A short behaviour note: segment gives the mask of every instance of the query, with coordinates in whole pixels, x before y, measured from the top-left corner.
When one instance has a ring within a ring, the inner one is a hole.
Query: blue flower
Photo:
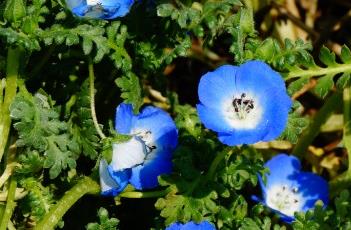
[[[94,18],[105,19],[112,19],[125,16],[129,11],[135,0],[66,0],[66,4],[71,10],[74,14],[80,17]]]
[[[268,207],[274,211],[280,216],[282,220],[289,223],[293,221],[295,212],[305,212],[310,209],[314,208],[315,203],[320,199],[326,207],[328,200],[329,193],[328,188],[328,183],[321,177],[313,173],[300,171],[301,167],[300,161],[296,157],[283,154],[278,154],[268,161],[265,165],[270,171],[266,178],[266,184],[264,184],[261,177],[259,175],[259,181],[263,195],[263,200],[258,199],[257,197],[252,197],[257,201],[261,201]]]
[[[192,221],[189,222],[185,224],[182,224],[178,222],[172,224],[165,229],[166,230],[216,230],[214,226],[210,223],[206,221],[203,221],[199,223],[195,223]]]
[[[170,173],[172,169],[172,151],[176,148],[178,141],[178,133],[175,125],[171,117],[164,111],[158,108],[150,106],[145,107],[138,116],[133,114],[133,110],[131,105],[122,103],[117,107],[116,118],[116,127],[117,133],[131,135],[132,137],[129,141],[117,144],[113,144],[113,151],[112,160],[109,165],[103,159],[100,163],[100,182],[103,195],[116,195],[122,191],[129,182],[138,190],[154,188],[158,185],[157,177],[162,174]]]
[[[280,75],[263,62],[259,61],[249,61],[239,66],[224,65],[214,71],[206,73],[200,80],[198,91],[200,103],[197,108],[200,119],[204,124],[206,128],[210,129],[218,133],[219,140],[223,143],[231,146],[243,144],[250,144],[262,141],[269,141],[278,137],[282,132],[286,125],[289,111],[292,104],[291,100],[287,94],[284,82]]]

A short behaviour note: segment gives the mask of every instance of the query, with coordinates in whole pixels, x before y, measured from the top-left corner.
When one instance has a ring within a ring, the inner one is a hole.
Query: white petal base
[[[123,143],[117,144],[113,144],[113,155],[111,164],[110,164],[113,170],[114,171],[125,170],[123,169],[131,168],[135,166],[143,163],[145,159],[147,153],[145,143],[138,137],[134,136],[128,141]]]

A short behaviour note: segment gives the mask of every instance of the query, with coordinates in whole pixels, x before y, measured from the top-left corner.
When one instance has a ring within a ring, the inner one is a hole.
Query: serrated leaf
[[[351,63],[351,52],[349,48],[345,45],[343,45],[341,51],[340,57],[343,62],[346,63]]]
[[[119,223],[119,220],[116,218],[109,218],[109,216],[108,211],[104,208],[100,208],[98,211],[99,223],[89,223],[86,227],[87,230],[116,230]]]
[[[298,139],[303,131],[307,126],[309,122],[307,118],[300,116],[302,115],[298,112],[301,105],[297,102],[295,102],[293,106],[293,110],[289,113],[288,117],[288,121],[285,129],[279,138],[280,139],[287,140],[293,144],[297,143]]]
[[[329,91],[333,86],[334,84],[333,79],[334,75],[328,75],[321,77],[318,81],[314,89],[314,92],[319,96],[322,98],[323,98],[327,95]]]
[[[319,59],[320,57],[320,59],[325,65],[330,66],[335,66],[337,64],[335,60],[335,54],[329,50],[329,49],[324,46],[323,46],[320,51]]]
[[[46,158],[44,162],[44,168],[50,168],[49,172],[50,176],[50,180],[56,178],[61,172],[63,170],[67,168],[73,169],[76,167],[76,163],[77,155],[72,151],[75,147],[73,141],[72,143],[68,135],[63,134],[58,136],[51,136],[47,138],[48,142],[47,150],[45,152]]]
[[[168,4],[164,4],[158,5],[157,10],[157,15],[160,17],[166,17],[171,16],[172,13],[176,10],[177,10],[172,4],[166,3]]]
[[[140,83],[139,82],[139,78],[134,74],[130,72],[124,76],[116,79],[115,81],[117,85],[121,90],[122,92],[121,96],[124,100],[125,103],[128,103],[133,105],[133,109],[134,113],[138,113],[141,106],[143,102],[142,100]]]

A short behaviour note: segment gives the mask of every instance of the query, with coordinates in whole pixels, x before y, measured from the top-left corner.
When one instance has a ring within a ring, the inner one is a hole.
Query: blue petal
[[[292,102],[290,98],[287,94],[283,93],[279,93],[279,91],[275,91],[271,93],[266,96],[274,99],[269,106],[266,106],[266,108],[263,120],[267,120],[267,124],[266,128],[268,131],[266,135],[260,140],[262,141],[270,141],[279,137],[284,130],[287,124],[289,111],[292,105]]]
[[[201,104],[197,104],[197,110],[199,117],[201,121],[204,125],[207,128],[217,132],[230,132],[233,130],[224,118],[223,114],[218,110],[207,107]]]
[[[291,175],[288,179],[294,181],[294,187],[295,185],[298,189],[300,195],[301,194],[303,198],[305,203],[303,207],[302,211],[306,212],[308,210],[312,208],[314,208],[316,201],[320,200],[323,201],[324,206],[328,205],[329,199],[329,190],[327,181],[325,180],[321,177],[315,174],[308,172],[302,172],[300,173],[295,173]]]
[[[178,132],[174,122],[168,113],[159,108],[151,106],[146,106],[139,115],[137,115],[135,120],[133,120],[132,129],[137,129],[147,130],[152,132],[153,139],[158,148],[157,151],[169,151],[174,150],[178,143]]]
[[[192,221],[189,222],[185,224],[182,224],[178,222],[172,224],[165,229],[166,230],[216,230],[214,226],[210,223],[206,221],[203,221],[199,223],[196,223]]]
[[[118,194],[123,191],[128,184],[128,181],[131,175],[131,169],[127,169],[120,171],[113,171],[112,167],[109,165],[107,168],[107,170],[110,176],[118,185],[119,186],[116,191],[118,192]]]
[[[94,18],[107,19],[112,19],[125,16],[130,10],[130,9],[134,2],[133,0],[118,0],[120,1],[112,0],[101,0],[99,5],[88,5],[86,1],[81,1],[67,0],[67,6],[71,9],[74,14],[80,17]]]
[[[294,156],[289,156],[285,154],[279,154],[275,156],[270,160],[266,162],[265,167],[269,168],[270,172],[267,176],[267,183],[265,187],[268,188],[276,184],[283,184],[288,182],[291,181],[291,176],[299,171],[301,167],[300,161]]]
[[[116,196],[121,192],[127,184],[121,180],[116,181],[111,177],[109,172],[107,163],[105,159],[101,159],[99,169],[100,179],[101,195],[106,196]],[[128,183],[128,178],[126,182]]]
[[[285,154],[278,154],[268,161],[266,162],[265,167],[269,168],[270,172],[270,173],[266,174],[266,184],[264,184],[261,176],[259,174],[258,177],[259,183],[262,190],[263,198],[264,201],[266,198],[266,193],[267,189],[274,185],[278,184],[282,184],[291,185],[291,181],[289,178],[292,174],[299,171],[301,167],[300,162],[297,158],[293,156],[289,156]]]
[[[262,90],[263,91],[268,89],[272,91],[276,91],[277,90],[281,92],[281,93],[286,92],[285,84],[281,76],[268,65],[262,61],[252,60],[254,61],[249,61],[241,65],[237,71],[236,78],[236,85],[240,90],[249,91],[253,89],[257,92]]]
[[[131,104],[129,104],[121,103],[117,108],[116,110],[115,127],[118,133],[125,134],[130,134],[131,126],[133,118],[133,109]]]
[[[151,160],[147,161],[144,165],[140,165],[133,168],[132,169],[132,174],[129,181],[135,188],[140,190],[145,189],[149,189],[154,188],[158,186],[158,181],[157,177],[162,174],[167,174],[171,173],[172,169],[172,162],[170,157],[168,157],[170,154],[166,152],[162,152],[164,153],[159,153],[157,157]]]
[[[212,72],[207,73],[201,77],[199,85],[198,90],[199,99],[202,104],[211,108],[220,108],[222,101],[229,98],[233,96],[236,91],[235,77],[238,67],[229,65],[224,65]]]

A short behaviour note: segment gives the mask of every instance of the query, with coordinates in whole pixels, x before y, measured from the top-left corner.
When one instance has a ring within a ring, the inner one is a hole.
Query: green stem
[[[306,70],[302,69],[293,70],[285,75],[284,78],[286,80],[298,77],[310,77],[326,75],[335,75],[339,73],[350,72],[351,70],[351,65],[349,64],[339,64],[335,66],[326,67],[328,68],[317,67],[310,69]]]
[[[9,222],[12,215],[13,211],[15,207],[15,201],[14,201],[16,189],[17,187],[17,182],[13,176],[12,176],[10,180],[8,192],[8,195],[6,203],[6,207],[1,220],[0,226],[0,230],[6,230],[7,228],[8,222]]]
[[[65,213],[85,194],[96,194],[100,192],[100,187],[97,182],[88,177],[83,177],[79,182],[68,191],[65,194],[49,211],[34,229],[37,230],[48,230],[53,229],[62,218]]]
[[[119,197],[128,198],[153,198],[162,197],[166,195],[171,191],[170,187],[167,188],[167,189],[159,191],[141,192],[134,191],[124,192],[119,195]]]
[[[97,132],[101,139],[105,139],[106,137],[102,131],[98,123],[95,108],[95,98],[94,100],[95,94],[94,81],[95,77],[94,72],[93,63],[90,57],[89,59],[89,63],[88,67],[89,71],[89,76],[90,94],[90,103],[91,113],[94,125]]]
[[[342,102],[342,95],[339,93],[335,93],[327,99],[325,103],[315,116],[313,118],[308,128],[306,128],[302,135],[299,139],[292,152],[292,154],[301,157],[304,155],[308,148],[308,147],[317,135],[319,134],[321,126],[323,125],[336,109],[340,107]]]
[[[218,154],[212,162],[208,171],[208,172],[206,176],[206,180],[211,180],[213,179],[217,168],[219,164],[226,156],[230,156],[234,151],[235,150],[231,149],[228,151],[223,151]]]
[[[351,86],[350,82],[346,88],[345,88],[343,92],[344,112],[344,122],[343,141],[348,154],[348,167],[347,174],[349,179],[351,179]]]
[[[18,48],[9,48],[8,50],[6,68],[6,81],[4,101],[1,101],[0,114],[0,162],[5,150],[9,135],[11,125],[11,121],[9,108],[16,94],[17,90],[17,79],[19,74],[20,58],[23,52]]]
[[[348,154],[348,167],[347,171],[330,181],[329,185],[330,189],[330,193],[331,197],[335,197],[334,196],[339,194],[343,189],[348,189],[351,185],[351,86],[349,83],[348,86],[344,89],[343,93],[344,111],[344,123],[343,142]]]

